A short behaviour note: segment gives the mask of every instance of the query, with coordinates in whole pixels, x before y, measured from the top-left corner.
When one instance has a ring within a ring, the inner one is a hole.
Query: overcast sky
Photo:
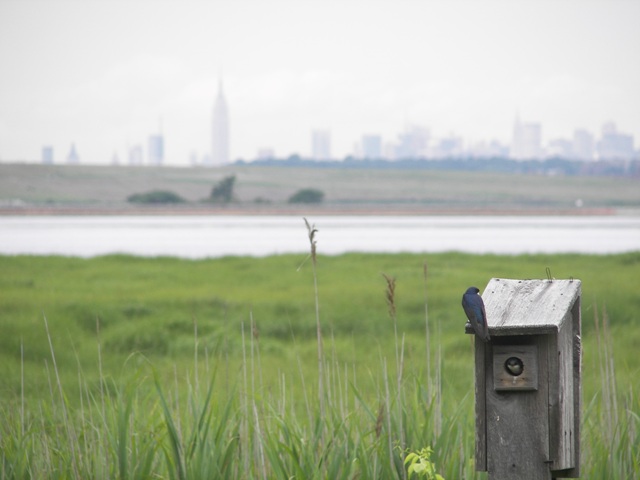
[[[469,141],[496,139],[508,144],[515,116],[542,124],[543,140],[571,136],[575,128],[585,128],[598,135],[604,122],[615,121],[619,130],[640,139],[640,0],[471,0],[318,0],[0,0],[0,161],[39,160],[42,146],[53,145],[56,163],[64,163],[72,141],[85,163],[109,163],[115,153],[125,162],[127,147],[140,143],[146,150],[147,138],[161,127],[165,136],[166,164],[186,165],[193,150],[200,156],[210,151],[212,109],[221,76],[229,108],[232,158],[253,159],[260,148],[271,147],[280,158],[294,153],[310,155],[312,128],[330,129],[334,157],[349,155],[363,134],[379,134],[391,142],[409,125],[427,126],[437,138],[454,132]]]

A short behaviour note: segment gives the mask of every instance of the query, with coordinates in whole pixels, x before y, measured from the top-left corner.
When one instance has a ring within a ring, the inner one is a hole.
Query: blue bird
[[[469,287],[463,295],[462,298],[462,306],[468,319],[476,334],[479,338],[486,342],[490,340],[490,337],[488,331],[487,318],[484,303],[479,293],[479,289],[475,287]]]

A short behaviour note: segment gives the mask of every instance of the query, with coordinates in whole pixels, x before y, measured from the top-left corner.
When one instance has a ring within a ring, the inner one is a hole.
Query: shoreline
[[[106,206],[102,207],[66,206],[22,206],[0,207],[0,217],[41,216],[281,216],[308,215],[331,216],[639,216],[640,211],[632,209],[600,208],[586,208],[582,207],[568,208],[483,208],[471,209],[449,208],[426,208],[422,207],[408,208],[334,205],[330,206],[253,206],[229,205],[216,207],[207,206],[203,207],[183,206],[170,207],[166,206],[128,207]]]

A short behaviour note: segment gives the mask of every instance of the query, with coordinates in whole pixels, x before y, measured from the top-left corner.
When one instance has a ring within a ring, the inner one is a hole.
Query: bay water
[[[177,216],[0,216],[0,254],[58,255],[88,257],[118,253],[146,256],[172,256],[184,258],[200,258],[230,256],[261,256],[309,252],[309,239],[303,217],[282,215],[266,216],[228,216],[184,215]],[[307,217],[316,228],[317,253],[333,255],[351,252],[395,253],[399,252],[422,253],[453,251],[473,253],[516,254],[531,253],[583,253],[604,254],[640,250],[640,216],[359,216],[327,216]]]

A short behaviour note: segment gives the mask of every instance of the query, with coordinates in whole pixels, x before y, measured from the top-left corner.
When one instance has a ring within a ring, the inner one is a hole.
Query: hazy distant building
[[[41,156],[41,160],[42,164],[53,164],[54,162],[54,151],[52,146],[44,146],[42,149]]]
[[[509,153],[509,148],[496,140],[491,140],[490,142],[482,141],[475,143],[469,150],[469,156],[476,158],[506,158]]]
[[[442,139],[430,150],[430,157],[442,159],[462,157],[464,150],[463,138],[452,135]]]
[[[427,156],[428,152],[430,137],[430,132],[427,128],[416,126],[411,126],[405,130],[405,132],[399,136],[399,141],[395,153],[395,157],[398,159],[410,159],[423,158]]]
[[[80,162],[80,158],[78,154],[74,143],[72,143],[70,151],[67,157],[67,163],[70,164],[79,164]]]
[[[148,145],[148,160],[150,165],[154,165],[159,166],[163,164],[164,158],[164,140],[162,134],[158,134],[149,136]]]
[[[523,123],[517,116],[514,125],[510,155],[511,158],[516,160],[537,159],[542,158],[541,131],[541,127],[539,123]]]
[[[598,143],[597,151],[599,159],[606,160],[620,159],[625,160],[634,158],[633,140],[633,136],[618,132],[614,123],[608,123],[603,126],[601,139]]]
[[[142,165],[143,161],[143,153],[142,146],[138,145],[129,148],[128,157],[128,161],[129,165],[133,166],[137,166]]]
[[[317,129],[312,131],[311,147],[311,151],[312,159],[321,161],[324,160],[331,160],[331,138],[329,130],[321,130]]]
[[[382,139],[380,135],[364,135],[361,142],[362,158],[367,159],[380,159],[382,156]]]
[[[582,129],[575,130],[573,135],[572,158],[580,160],[590,161],[594,159],[595,153],[595,147],[594,136],[586,130]]]
[[[392,161],[399,159],[398,154],[398,144],[388,141],[390,142],[383,142],[382,149],[382,158]]]
[[[220,166],[230,163],[229,146],[229,118],[226,100],[223,94],[222,81],[220,81],[218,94],[214,104],[212,122],[212,141],[211,162],[213,166]]]
[[[275,151],[273,148],[267,147],[263,147],[258,150],[257,155],[257,159],[260,160],[270,160],[275,159]]]
[[[554,140],[549,141],[547,148],[546,155],[549,158],[561,158],[565,159],[572,158],[573,150],[573,141],[563,138],[553,139]]]

